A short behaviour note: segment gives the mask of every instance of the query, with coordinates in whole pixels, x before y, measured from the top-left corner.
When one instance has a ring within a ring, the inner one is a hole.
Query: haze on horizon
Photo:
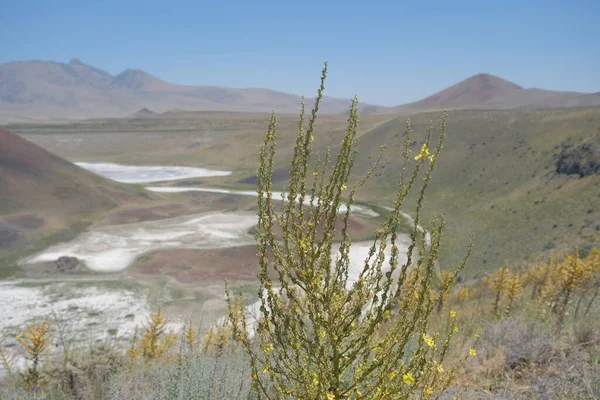
[[[357,93],[361,102],[389,106],[418,100],[477,73],[490,73],[526,87],[593,93],[600,91],[600,49],[598,45],[600,5],[597,1],[503,2],[490,5],[468,0],[459,3],[393,4],[386,2],[329,2],[323,5],[311,0],[301,4],[270,2],[251,3],[236,1],[218,4],[186,1],[168,7],[157,1],[106,2],[91,4],[66,0],[59,4],[41,1],[29,1],[7,4],[0,15],[0,37],[4,38],[0,62],[23,60],[49,60],[65,63],[74,57],[116,75],[128,68],[142,69],[167,81],[185,85],[209,85],[233,87],[263,87],[289,93],[312,95],[322,62],[328,59],[330,66],[327,95],[346,99]]]

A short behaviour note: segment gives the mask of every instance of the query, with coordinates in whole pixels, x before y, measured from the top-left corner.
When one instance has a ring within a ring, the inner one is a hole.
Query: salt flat
[[[253,237],[246,232],[257,223],[257,215],[247,212],[232,212],[230,213],[215,213],[183,216],[160,220],[118,225],[97,227],[80,235],[72,241],[51,246],[42,252],[26,259],[25,263],[34,263],[54,261],[62,256],[76,257],[84,261],[89,269],[98,272],[114,272],[124,270],[140,255],[146,252],[170,248],[184,248],[207,249],[247,245],[253,243]]]
[[[143,183],[205,177],[227,176],[231,174],[231,171],[215,170],[202,168],[175,166],[139,166],[125,165],[110,163],[99,163],[77,162],[76,165],[102,176],[123,183]]]
[[[84,287],[74,288],[70,282],[24,280],[0,282],[0,310],[18,310],[18,312],[0,312],[0,328],[17,327],[33,319],[54,314],[69,322],[69,328],[77,331],[77,340],[90,343],[98,339],[102,339],[107,336],[107,332],[114,329],[114,335],[127,334],[132,333],[135,327],[146,321],[149,310],[146,300],[146,293],[123,289],[115,290],[106,290],[101,282],[88,281]],[[99,325],[101,329],[88,329],[92,325]]]

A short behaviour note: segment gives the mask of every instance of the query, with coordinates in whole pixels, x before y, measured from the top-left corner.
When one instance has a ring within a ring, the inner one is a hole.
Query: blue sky
[[[32,0],[6,1],[0,7],[0,62],[37,59],[66,62],[75,57],[116,75],[126,68],[142,69],[168,81],[184,84],[242,87],[264,87],[311,96],[316,88],[323,61],[329,60],[330,68],[327,95],[347,97],[357,94],[362,102],[386,105],[394,105],[419,99],[476,73],[488,72],[528,87],[589,92],[600,91],[600,0],[548,1],[527,0],[479,1],[320,1],[166,1]]]

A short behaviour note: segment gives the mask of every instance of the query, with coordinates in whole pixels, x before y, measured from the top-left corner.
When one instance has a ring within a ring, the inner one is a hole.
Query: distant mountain
[[[392,112],[417,112],[446,109],[452,110],[465,109],[511,109],[526,108],[533,109],[596,106],[600,105],[600,93],[590,94],[554,91],[532,88],[528,89],[490,74],[478,74],[462,81],[424,99],[393,108]]]
[[[296,113],[299,109],[300,96],[261,88],[238,89],[212,86],[185,86],[166,82],[144,71],[133,69],[129,69],[115,76],[75,59],[66,64],[44,61],[11,62],[0,65],[0,117],[58,118],[65,117],[114,117],[127,116],[145,107],[159,113],[172,109],[196,111],[254,111],[269,112],[273,110],[283,113]],[[323,102],[323,112],[333,113],[347,111],[350,100],[327,98]],[[363,105],[362,110],[378,110],[376,106]]]
[[[184,111],[232,111],[298,113],[300,96],[267,89],[255,88],[242,89],[212,86],[187,86],[166,82],[142,70],[128,69],[115,76],[73,58],[68,64],[44,61],[29,61],[0,64],[0,120],[49,119],[97,117],[119,117],[130,116],[140,110],[146,109],[156,113],[161,113],[176,109]],[[478,74],[419,101],[391,108],[362,104],[361,111],[392,113],[416,113],[424,111],[447,109],[487,109],[552,108],[594,106],[600,105],[600,93],[588,94],[524,88],[516,84],[488,74]],[[321,108],[324,113],[345,112],[350,104],[350,100],[325,97]]]
[[[157,113],[147,108],[143,108],[130,115],[134,117],[142,117],[147,116],[156,115]]]

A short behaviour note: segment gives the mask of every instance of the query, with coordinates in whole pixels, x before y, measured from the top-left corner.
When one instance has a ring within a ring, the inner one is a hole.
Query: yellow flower
[[[391,371],[390,375],[390,379],[394,379],[397,375],[399,373],[395,370]]]
[[[477,352],[475,348],[470,348],[469,351],[469,355],[475,357],[477,354]]]
[[[390,311],[388,310],[386,310],[384,314],[384,315],[386,319],[390,319]]]
[[[429,156],[429,147],[427,143],[423,144],[419,154],[414,157],[415,160],[420,160],[421,158]]]
[[[312,173],[312,175],[316,177],[317,175],[318,177],[319,173],[315,171],[315,172]]]
[[[427,388],[426,393],[427,396],[432,396],[434,391],[433,390],[432,388]]]
[[[430,347],[434,347],[435,345],[434,339],[430,336],[426,334],[423,334],[422,337],[425,343]]]
[[[343,190],[347,189],[347,187],[344,183],[341,187],[341,190]]]
[[[328,395],[327,393],[327,399],[330,400],[335,400],[335,395],[333,393],[329,393]]]
[[[306,249],[307,247],[307,245],[302,241],[301,240],[300,245],[302,249]]]
[[[457,314],[455,310],[451,310],[450,312],[450,316],[453,318],[455,318]]]
[[[415,381],[415,379],[412,373],[409,372],[403,375],[403,381],[408,385],[410,385],[414,383]]]
[[[273,350],[273,348],[272,344],[268,343],[265,347],[264,351],[268,353],[269,352]]]

